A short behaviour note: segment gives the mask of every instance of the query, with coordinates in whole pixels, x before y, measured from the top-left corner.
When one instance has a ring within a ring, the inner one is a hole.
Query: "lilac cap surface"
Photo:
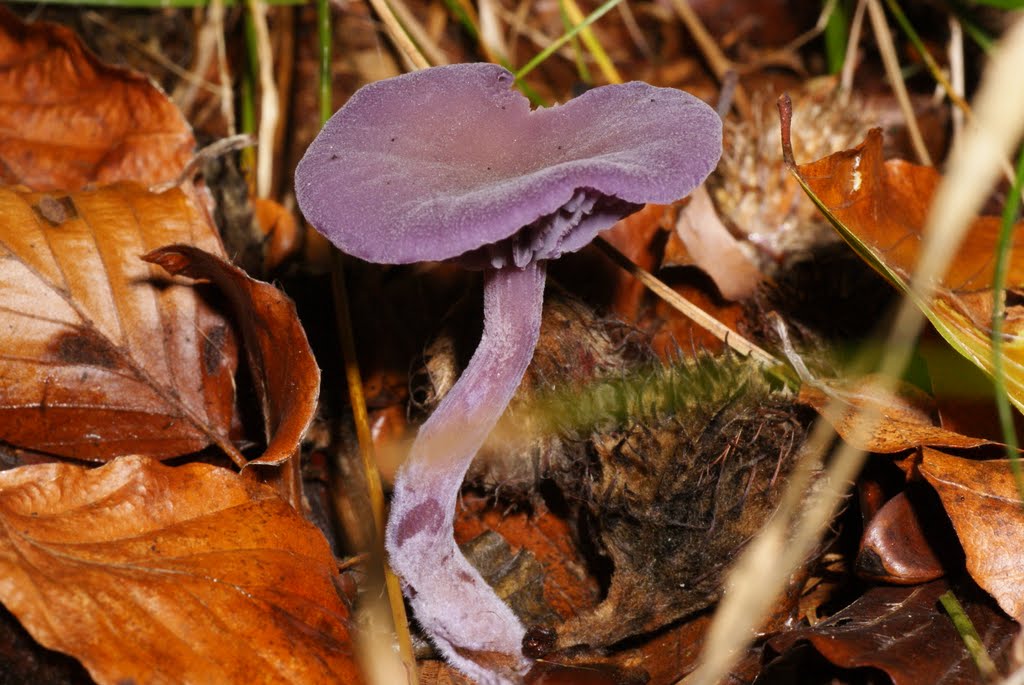
[[[635,82],[596,88],[562,105],[532,111],[528,99],[513,89],[514,75],[498,65],[479,63],[435,67],[367,85],[358,91],[326,124],[296,168],[295,182],[298,204],[310,223],[343,251],[369,261],[394,264],[449,259],[512,238],[524,227],[533,226],[531,258],[550,258],[579,247],[641,203],[669,203],[687,195],[715,168],[721,153],[721,121],[713,109],[686,92]],[[559,235],[550,235],[552,220]]]

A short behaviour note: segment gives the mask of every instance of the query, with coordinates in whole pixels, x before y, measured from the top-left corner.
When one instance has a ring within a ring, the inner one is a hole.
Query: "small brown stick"
[[[783,367],[782,362],[763,349],[743,337],[673,290],[662,281],[649,272],[634,263],[620,251],[600,236],[593,241],[612,261],[635,277],[659,297],[716,337],[741,355],[748,356],[769,368]]]

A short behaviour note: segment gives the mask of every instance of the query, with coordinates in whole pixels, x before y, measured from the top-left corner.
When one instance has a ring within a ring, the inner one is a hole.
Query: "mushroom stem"
[[[420,625],[452,664],[484,685],[501,685],[518,682],[531,663],[522,653],[523,625],[459,551],[452,536],[456,501],[466,472],[475,455],[508,405],[526,370],[538,340],[545,278],[545,261],[533,261],[524,268],[486,269],[484,284],[484,326],[482,338],[465,371],[418,433],[407,461],[396,477],[386,543],[393,569],[398,574]]]

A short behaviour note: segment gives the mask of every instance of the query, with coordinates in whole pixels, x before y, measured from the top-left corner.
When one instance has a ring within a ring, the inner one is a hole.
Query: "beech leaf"
[[[20,184],[36,190],[77,190],[91,183],[99,185],[129,180],[150,186],[176,178],[189,160],[195,144],[190,128],[179,110],[147,77],[122,68],[105,65],[89,52],[69,28],[43,22],[27,24],[0,6],[0,132],[0,184]]]
[[[145,260],[160,265],[170,273],[212,281],[228,298],[245,341],[245,347],[265,423],[267,446],[263,454],[247,464],[281,464],[295,452],[315,413],[320,388],[320,372],[292,302],[286,295],[272,285],[252,279],[243,271],[218,256],[189,245],[171,245],[144,255]]]
[[[213,443],[242,460],[226,436],[232,419],[236,346],[228,323],[208,306],[195,288],[178,284],[138,257],[150,250],[174,242],[189,242],[220,253],[220,243],[207,217],[178,188],[157,194],[131,184],[119,184],[97,190],[47,194],[0,187],[0,329],[5,337],[0,362],[0,440],[27,448],[80,459],[103,460],[134,453],[164,458],[190,453]]]
[[[882,160],[882,131],[873,129],[861,145],[808,164],[797,165],[788,152],[787,164],[806,192],[857,254],[895,286],[912,297],[908,283],[916,265],[926,216],[940,176],[937,170],[896,159]],[[975,218],[946,274],[940,280],[932,303],[916,302],[933,326],[954,349],[992,376],[991,322],[994,302],[992,284],[1001,219],[992,215]],[[1024,306],[1008,303],[1004,332],[1005,371],[1008,394],[1015,405],[1024,412]],[[1015,225],[1005,293],[1000,298],[1024,293],[1024,222]],[[788,122],[783,122],[784,149],[789,139]]]
[[[930,398],[915,387],[905,383],[899,383],[893,392],[882,392],[880,388],[883,384],[870,376],[850,381],[831,380],[802,385],[798,400],[811,406],[827,420],[844,440],[863,450],[878,453],[895,453],[917,448],[922,445],[962,448],[971,448],[993,443],[984,439],[965,436],[936,425],[933,419],[934,409]],[[869,435],[858,435],[855,429],[859,422],[858,417],[868,410],[877,411],[879,423]]]
[[[975,460],[953,456],[931,449],[925,449],[919,471],[936,490],[963,546],[968,571],[977,583],[994,597],[1004,611],[1019,621],[1024,621],[1024,514],[1008,460]]]
[[[76,656],[99,683],[202,683],[221,682],[360,683],[351,654],[348,607],[335,591],[336,563],[322,534],[268,488],[227,470],[198,463],[171,468],[144,457],[123,457],[94,470],[66,464],[31,465],[0,473],[0,599],[42,645]]]
[[[786,632],[770,640],[767,647],[784,655],[797,643],[806,640],[830,662],[844,668],[873,667],[884,671],[895,685],[916,685],[920,683],[939,685],[972,685],[981,681],[979,674],[952,622],[939,606],[937,600],[949,587],[943,580],[912,587],[877,587],[870,589],[847,607],[815,625]],[[1015,624],[1004,616],[978,591],[966,592],[958,588],[957,595],[978,631],[983,636],[984,646],[998,662],[1005,664],[1016,630]]]

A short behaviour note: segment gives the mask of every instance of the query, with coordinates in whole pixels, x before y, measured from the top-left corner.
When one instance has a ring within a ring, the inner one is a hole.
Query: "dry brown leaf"
[[[348,607],[335,591],[336,563],[322,534],[269,489],[226,470],[198,463],[172,468],[142,457],[123,457],[95,470],[64,464],[26,466],[0,473],[0,599],[42,645],[76,656],[99,683],[210,683],[221,682],[356,683],[360,680],[351,655]]]
[[[976,582],[993,596],[1005,612],[1019,621],[1024,620],[1024,510],[1007,460],[972,460],[945,454],[936,450],[925,449],[919,470],[938,493],[963,547],[968,571]]]
[[[943,611],[936,600],[950,587],[943,580],[913,587],[877,587],[869,590],[847,607],[816,625],[786,632],[768,641],[768,648],[786,655],[798,642],[807,641],[827,659],[838,666],[849,669],[871,667],[883,670],[895,685],[972,685],[983,682],[951,620]],[[956,594],[983,639],[983,645],[997,662],[1005,667],[1010,646],[1017,631],[1015,624],[1004,616],[975,588],[957,588]],[[767,669],[759,681],[768,683],[793,682],[794,672],[783,678],[771,677]]]
[[[894,393],[882,392],[871,376],[848,382],[835,381],[821,382],[821,388],[805,383],[801,388],[798,400],[814,408],[830,423],[844,440],[865,451],[881,453],[895,453],[926,445],[946,447],[971,448],[993,443],[987,440],[965,436],[942,428],[934,424],[930,399],[923,392],[905,383],[898,385]],[[853,428],[859,424],[859,416],[865,411],[878,411],[879,423],[870,436],[857,436]]]
[[[856,252],[896,287],[909,293],[909,279],[917,264],[926,216],[941,175],[933,168],[914,165],[902,160],[883,160],[882,133],[874,128],[861,145],[797,167],[789,149],[787,162],[805,190]],[[949,268],[936,285],[936,297],[930,302],[917,302],[934,327],[953,348],[991,376],[992,370],[991,326],[994,302],[992,286],[1001,218],[994,216],[979,216],[973,222]],[[1006,284],[1006,312],[1004,345],[1006,385],[1011,400],[1024,411],[1024,308],[1014,302],[1024,291],[1024,221],[1014,226]],[[783,119],[784,150],[789,148],[788,121]]]
[[[244,338],[249,364],[264,418],[267,446],[263,454],[248,464],[280,464],[294,454],[315,413],[320,387],[320,373],[292,301],[283,293],[271,285],[253,279],[218,256],[189,245],[171,245],[146,254],[144,259],[159,265],[172,274],[210,280],[225,294],[232,306],[236,320]]]
[[[131,180],[148,186],[174,179],[189,160],[195,143],[189,126],[173,103],[143,75],[103,64],[85,48],[69,28],[47,23],[26,24],[4,8],[0,9],[0,183],[24,185],[36,190],[77,190],[88,184],[105,184]]]
[[[295,258],[302,246],[302,236],[294,214],[278,203],[267,198],[253,197],[252,201],[256,222],[264,236],[265,244],[263,265],[267,272],[272,272],[288,259]]]
[[[703,270],[714,282],[725,299],[734,301],[746,299],[754,293],[763,276],[750,258],[742,249],[739,242],[722,222],[706,188],[703,184],[691,193],[689,203],[681,209],[672,234],[666,247],[662,266],[693,264]],[[673,239],[681,243],[681,249]]]
[[[129,183],[64,195],[0,189],[0,328],[5,334],[0,361],[0,440],[32,449],[76,458],[101,460],[137,452],[161,458],[192,452],[213,443],[240,459],[227,437],[233,409],[233,377],[237,354],[231,330],[193,288],[177,284],[139,257],[151,249],[174,242],[189,242],[219,253],[220,243],[207,217],[176,188],[157,195]]]
[[[898,493],[885,503],[865,525],[855,562],[855,569],[860,577],[893,584],[909,585],[932,581],[945,575],[947,570],[942,561],[953,557],[945,547],[955,546],[955,533],[941,525],[942,511],[933,494],[920,484],[914,484],[919,486]],[[953,542],[937,539],[935,533],[947,533]],[[941,556],[934,546],[944,544]],[[962,557],[961,564],[954,568],[962,568]]]

